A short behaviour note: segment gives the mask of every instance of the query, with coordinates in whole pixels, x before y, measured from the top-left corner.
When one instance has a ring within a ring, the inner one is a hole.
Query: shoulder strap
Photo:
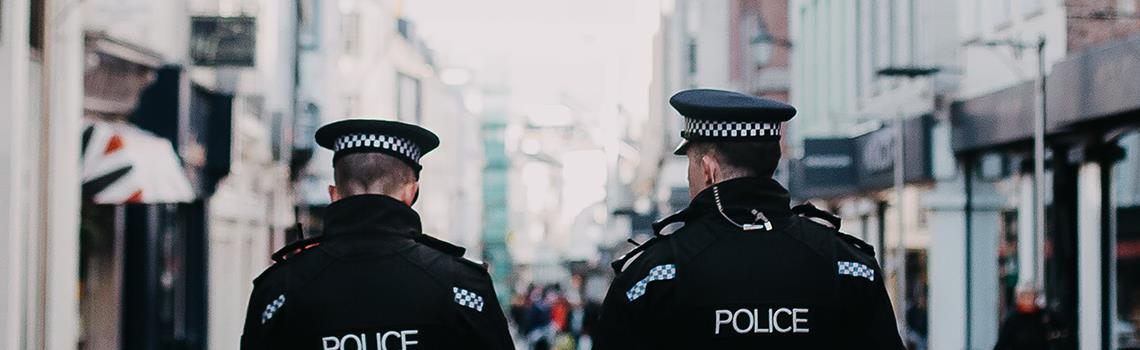
[[[862,240],[853,236],[840,232],[836,229],[836,235],[846,243],[854,247],[867,254],[872,258],[876,257],[874,247]]]
[[[632,250],[624,254],[611,263],[611,266],[616,273],[620,273],[628,261],[652,245],[662,240],[662,238],[667,236],[656,235],[645,242],[640,244],[634,241],[632,238],[626,241],[635,246]]]
[[[452,256],[461,257],[465,254],[466,249],[464,248],[425,234],[420,234],[415,237],[415,241],[431,248]]]
[[[269,257],[274,259],[275,263],[284,261],[291,258],[295,255],[308,250],[319,245],[321,240],[325,236],[318,236],[316,237],[311,237],[302,239],[286,245]]]
[[[841,223],[841,219],[837,216],[831,213],[818,208],[810,203],[803,203],[792,208],[793,214],[801,216],[808,219],[820,219],[831,225],[827,228],[832,230],[836,236],[846,243],[867,254],[872,257],[875,257],[875,252],[873,246],[858,238],[844,233],[840,231]]]
[[[837,232],[841,227],[841,220],[838,216],[818,208],[810,203],[803,203],[792,208],[791,210],[794,215],[798,215],[810,218],[814,218],[821,219],[831,224],[831,225]]]

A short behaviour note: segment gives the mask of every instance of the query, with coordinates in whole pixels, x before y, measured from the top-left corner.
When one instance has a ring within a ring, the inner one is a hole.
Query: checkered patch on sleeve
[[[666,264],[657,266],[651,269],[646,277],[636,283],[626,294],[629,301],[633,301],[641,296],[646,292],[646,288],[649,283],[653,281],[668,280],[674,279],[676,275],[675,264]]]
[[[843,261],[838,261],[838,274],[866,278],[871,281],[875,280],[874,270],[862,263]]]
[[[261,319],[261,323],[264,324],[270,320],[274,316],[275,312],[279,310],[283,305],[286,299],[283,294],[277,297],[276,299],[268,304],[262,314]]]
[[[457,287],[453,287],[454,301],[459,305],[473,309],[480,312],[483,310],[484,304],[484,298],[470,291]]]
[[[408,139],[386,135],[374,134],[358,134],[344,135],[335,141],[334,147],[334,151],[339,151],[356,148],[377,148],[392,151],[400,154],[408,158],[414,162],[418,163],[422,155],[420,148],[413,142]]]

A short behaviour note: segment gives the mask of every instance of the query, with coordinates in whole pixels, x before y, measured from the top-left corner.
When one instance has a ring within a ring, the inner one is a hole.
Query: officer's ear
[[[712,185],[718,182],[716,181],[720,176],[719,164],[710,154],[705,154],[700,157],[700,162],[703,175],[704,175],[705,185]]]
[[[400,195],[400,201],[404,203],[410,207],[417,201],[419,193],[419,185],[417,181],[412,181],[405,185],[402,189]]]
[[[340,196],[335,185],[329,185],[328,188],[328,193],[330,198],[330,202],[334,202],[339,200]]]

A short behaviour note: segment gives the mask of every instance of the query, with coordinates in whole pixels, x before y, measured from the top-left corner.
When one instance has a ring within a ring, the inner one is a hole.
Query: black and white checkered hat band
[[[374,148],[383,149],[395,152],[408,158],[413,162],[418,163],[422,155],[420,148],[414,143],[408,139],[386,135],[374,134],[348,134],[337,139],[334,145],[334,151],[338,152],[343,150],[347,150],[357,148]]]
[[[780,132],[780,123],[752,122],[714,121],[685,118],[685,126],[684,131],[686,136],[713,137],[764,137],[779,136]]]

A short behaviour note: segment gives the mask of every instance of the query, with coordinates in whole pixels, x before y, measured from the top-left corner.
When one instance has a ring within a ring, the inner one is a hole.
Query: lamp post
[[[898,287],[896,297],[902,310],[905,310],[907,297],[906,258],[905,222],[903,214],[905,175],[904,130],[903,126],[905,118],[904,113],[900,110],[897,114],[894,127],[893,170],[894,179],[893,184],[895,200],[895,223],[898,236],[894,268],[896,272],[896,279]],[[876,74],[881,77],[902,77],[911,80],[921,77],[926,77],[938,73],[941,69],[937,67],[903,66],[881,68]],[[901,314],[898,318],[900,326],[900,333],[905,334],[908,326],[905,321],[904,312],[895,311]]]
[[[764,93],[761,82],[762,78],[760,70],[769,66],[778,46],[786,49],[790,52],[793,46],[788,39],[774,37],[767,29],[764,21],[759,17],[761,19],[758,23],[755,34],[749,42],[749,46],[750,56],[754,65],[752,67],[745,70],[748,81],[746,88],[751,93],[759,95]],[[781,159],[779,167],[776,174],[776,179],[782,183],[788,184],[787,160]],[[788,130],[787,138],[791,139],[793,135],[789,134],[793,131]],[[782,91],[789,91],[788,86],[783,86]]]
[[[974,40],[966,42],[964,46],[1008,47],[1014,50],[1015,56],[1020,56],[1025,49],[1034,48],[1036,52],[1038,71],[1035,79],[1037,93],[1035,97],[1036,106],[1034,116],[1033,142],[1034,146],[1034,223],[1035,253],[1034,284],[1038,290],[1043,290],[1044,270],[1045,222],[1045,196],[1046,192],[1044,167],[1045,147],[1044,138],[1047,118],[1046,109],[1046,66],[1044,52],[1046,45],[1046,40],[1044,36],[1040,36],[1035,43],[1012,40],[996,40],[984,41]]]
[[[765,28],[760,28],[755,36],[750,40],[749,44],[753,60],[757,67],[762,67],[767,66],[770,62],[774,52],[777,46],[789,49],[793,47],[791,42],[785,39],[773,37]]]

